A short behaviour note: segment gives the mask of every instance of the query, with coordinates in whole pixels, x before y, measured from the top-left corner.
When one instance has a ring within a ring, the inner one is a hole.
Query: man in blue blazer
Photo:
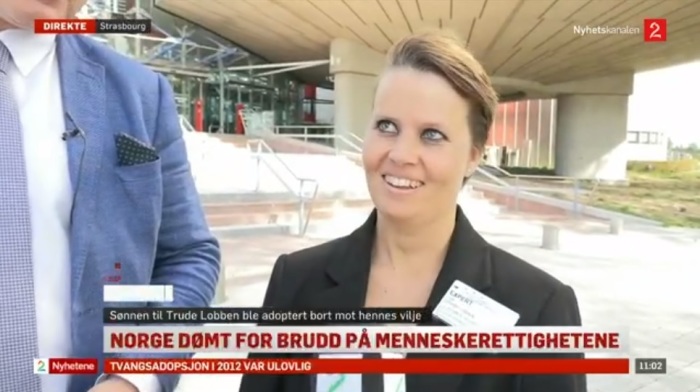
[[[0,214],[0,391],[45,392],[171,392],[178,382],[177,376],[131,375],[102,377],[94,376],[33,376],[33,358],[71,357],[103,359],[103,285],[119,276],[120,284],[174,285],[174,301],[167,306],[190,307],[208,306],[213,297],[219,272],[220,253],[217,241],[209,231],[190,170],[171,88],[166,79],[87,36],[33,35],[33,18],[60,18],[74,14],[86,0],[2,0],[0,10]],[[109,304],[113,306],[165,306],[159,303]]]

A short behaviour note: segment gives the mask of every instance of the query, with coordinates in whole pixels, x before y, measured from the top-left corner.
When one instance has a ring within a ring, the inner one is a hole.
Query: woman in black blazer
[[[363,161],[369,190],[376,209],[362,226],[350,235],[318,246],[281,256],[275,264],[264,301],[264,307],[334,309],[369,307],[419,307],[436,306],[455,280],[463,282],[519,314],[518,326],[580,326],[581,322],[576,298],[572,289],[541,270],[487,243],[472,227],[457,203],[458,194],[480,162],[498,100],[489,78],[481,66],[458,41],[439,34],[422,34],[408,37],[395,44],[388,56],[387,68],[380,76],[374,102],[371,124],[365,138]],[[583,392],[587,389],[584,375],[407,375],[406,392]],[[312,392],[313,377],[245,375],[241,383],[240,392]],[[479,357],[479,354],[409,354],[408,357]],[[582,357],[562,354],[558,357]],[[250,355],[259,359],[266,355]]]

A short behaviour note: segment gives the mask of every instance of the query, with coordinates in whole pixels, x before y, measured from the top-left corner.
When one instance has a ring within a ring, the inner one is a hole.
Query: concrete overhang
[[[157,7],[212,31],[270,62],[289,62],[329,58],[329,47],[334,38],[344,38],[358,43],[383,54],[395,41],[412,32],[438,28],[450,29],[463,37],[469,47],[490,73],[499,92],[506,100],[521,96],[545,98],[573,92],[594,93],[597,86],[610,93],[632,92],[624,77],[611,84],[605,82],[609,76],[664,67],[700,59],[700,0],[377,0],[157,0]],[[664,18],[667,22],[667,42],[646,43],[643,38],[644,18]],[[327,81],[330,68],[323,66],[296,72],[305,80],[319,83]],[[577,34],[574,29],[587,29],[591,34]]]

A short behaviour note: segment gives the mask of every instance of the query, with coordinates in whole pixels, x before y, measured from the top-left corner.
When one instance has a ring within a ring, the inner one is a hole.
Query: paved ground
[[[604,227],[593,225],[568,225],[561,235],[561,251],[549,251],[540,248],[540,226],[523,220],[500,219],[474,225],[489,241],[533,263],[573,286],[578,295],[585,326],[630,328],[633,348],[632,357],[664,357],[668,359],[669,373],[663,376],[589,376],[589,392],[700,392],[700,287],[696,284],[700,276],[700,242],[696,233],[661,229],[626,231],[620,236],[607,235]],[[223,239],[224,261],[228,268],[228,306],[257,306],[261,303],[271,266],[279,254],[317,243],[320,239],[302,239],[289,237]],[[237,389],[239,377],[235,376],[184,376],[179,392],[231,392]]]

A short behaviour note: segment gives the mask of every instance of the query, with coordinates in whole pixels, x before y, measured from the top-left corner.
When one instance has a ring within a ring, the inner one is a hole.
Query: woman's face
[[[480,155],[473,146],[469,125],[469,104],[440,76],[407,68],[396,68],[388,71],[380,78],[376,93],[371,124],[364,141],[363,160],[370,194],[379,212],[384,215],[399,219],[413,219],[418,217],[421,221],[442,213],[454,214],[456,200],[465,176],[469,175],[479,161]]]

